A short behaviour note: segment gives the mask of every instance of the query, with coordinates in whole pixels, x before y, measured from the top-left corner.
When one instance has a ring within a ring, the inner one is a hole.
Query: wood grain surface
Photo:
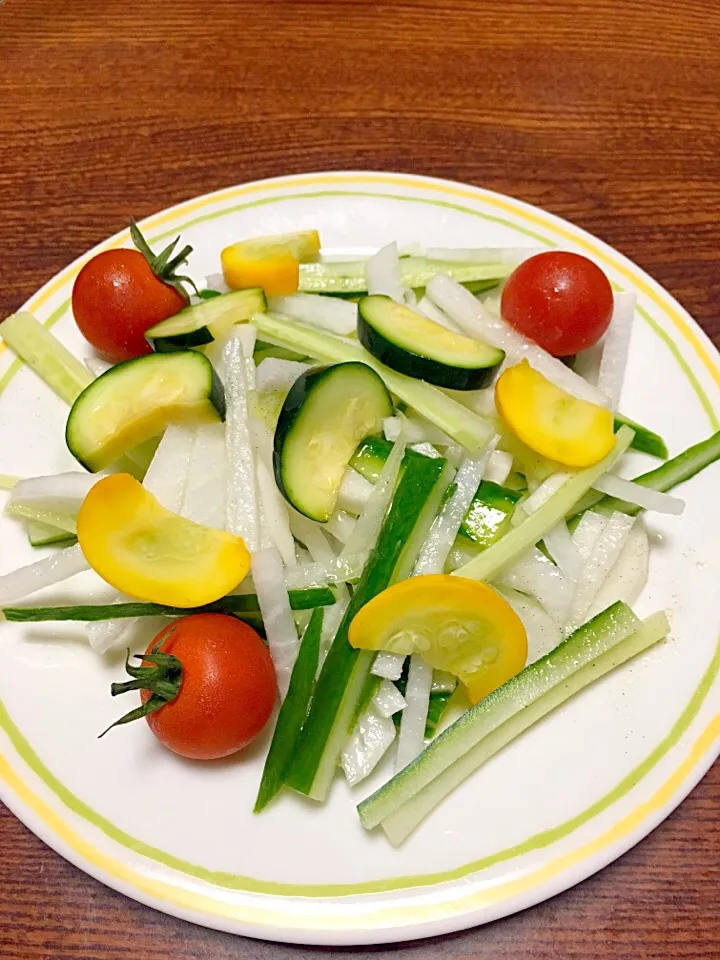
[[[404,0],[394,3],[258,0],[7,0],[0,8],[0,316],[5,316],[75,256],[138,217],[217,187],[267,176],[328,169],[389,169],[454,178],[509,193],[569,218],[629,255],[676,295],[718,343],[720,290],[720,3],[716,0],[559,0],[555,2],[500,0]],[[597,876],[542,906],[484,928],[422,944],[347,952],[376,960],[397,954],[410,960],[540,960],[544,958],[720,958],[720,767],[716,765],[677,812],[634,850]],[[222,960],[236,958],[317,960],[332,951],[285,947],[217,934],[152,912],[106,889],[57,857],[4,809],[0,815],[0,957],[26,960]]]

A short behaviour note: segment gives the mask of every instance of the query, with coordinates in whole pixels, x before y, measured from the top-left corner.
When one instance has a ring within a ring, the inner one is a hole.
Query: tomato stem
[[[186,245],[176,254],[175,249],[180,239],[179,236],[174,240],[158,254],[154,254],[151,248],[138,227],[135,220],[131,217],[130,226],[130,232],[133,243],[137,249],[146,259],[152,271],[158,279],[177,290],[185,300],[190,300],[183,284],[188,283],[199,296],[198,287],[190,277],[176,273],[177,268],[185,264],[193,249],[191,245]]]
[[[168,638],[173,628],[169,632],[164,631],[149,653],[131,655],[128,648],[125,665],[126,669],[132,680],[111,684],[111,695],[116,696],[134,690],[147,690],[151,695],[148,700],[116,721],[100,734],[100,739],[112,728],[148,716],[176,698],[181,688],[183,673],[182,663],[178,658],[170,654],[159,652],[159,648]],[[131,658],[141,660],[141,665],[135,666],[130,663]],[[146,661],[150,666],[143,665]]]

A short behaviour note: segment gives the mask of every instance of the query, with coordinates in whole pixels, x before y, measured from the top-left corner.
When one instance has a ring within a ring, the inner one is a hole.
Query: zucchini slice
[[[475,390],[489,385],[505,356],[503,351],[447,329],[386,296],[376,295],[363,298],[358,304],[358,340],[378,360],[396,371],[438,386],[458,390]]]
[[[193,351],[146,355],[114,366],[90,384],[77,398],[70,411],[66,426],[66,443],[69,450],[82,465],[93,473],[102,469],[139,444],[161,433],[172,422],[195,424],[224,419],[225,405],[224,390],[209,360],[201,353]]]
[[[261,288],[250,288],[232,292],[208,299],[187,307],[176,314],[146,330],[146,338],[153,349],[158,352],[166,352],[201,347],[223,337],[233,325],[247,320],[255,313],[265,312],[267,302]]]
[[[277,484],[284,496],[299,512],[319,522],[327,522],[335,506],[342,477],[358,445],[366,436],[379,432],[384,418],[392,415],[393,407],[390,395],[381,378],[368,365],[358,362],[348,362],[314,369],[302,374],[292,386],[283,404],[275,431],[273,461]]]

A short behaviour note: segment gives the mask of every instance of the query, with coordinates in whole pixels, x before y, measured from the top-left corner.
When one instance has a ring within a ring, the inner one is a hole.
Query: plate
[[[2,625],[3,669],[0,673],[0,795],[17,816],[52,848],[98,880],[152,907],[207,926],[265,939],[312,944],[366,944],[424,937],[474,926],[528,907],[588,877],[648,834],[687,794],[717,756],[720,745],[720,558],[716,467],[684,486],[685,516],[648,518],[653,546],[649,584],[636,608],[641,615],[666,607],[672,618],[671,639],[573,699],[499,754],[429,817],[399,851],[360,827],[351,793],[339,777],[323,809],[288,794],[259,817],[251,814],[266,744],[229,761],[206,765],[180,760],[161,749],[142,723],[97,740],[97,734],[116,718],[119,706],[108,695],[109,683],[122,673],[121,662],[101,660],[90,652],[77,625]],[[195,248],[189,267],[193,277],[217,273],[220,248],[240,237],[318,227],[325,246],[339,251],[370,250],[393,239],[436,246],[557,246],[593,256],[618,286],[636,291],[639,301],[621,410],[662,433],[673,453],[719,429],[720,363],[710,342],[682,308],[646,274],[607,245],[557,217],[508,197],[447,181],[383,173],[329,173],[275,179],[233,187],[179,205],[144,221],[144,232],[154,245],[179,233]],[[50,391],[6,352],[0,361],[0,472],[36,475],[75,467],[62,442],[66,409]],[[72,321],[69,303],[73,279],[89,255],[129,242],[124,231],[65,269],[26,304],[78,356],[88,352]],[[14,522],[1,518],[1,573],[37,558]],[[83,595],[79,577],[73,595]]]

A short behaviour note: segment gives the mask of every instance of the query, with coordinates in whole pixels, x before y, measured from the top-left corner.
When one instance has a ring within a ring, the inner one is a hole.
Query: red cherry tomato
[[[507,280],[501,299],[501,313],[506,322],[554,356],[559,357],[571,356],[594,345],[607,330],[613,312],[613,295],[609,281],[601,269],[586,257],[571,252],[549,251],[530,258],[517,267]]]
[[[127,360],[152,352],[144,336],[146,330],[176,313],[188,304],[178,290],[161,280],[154,274],[146,257],[139,250],[118,249],[106,251],[95,256],[82,268],[75,281],[72,294],[72,307],[76,322],[83,336],[102,354],[113,362]]]
[[[268,649],[256,631],[238,619],[224,614],[196,614],[179,619],[165,628],[148,647],[147,655],[151,657],[153,648],[176,657],[182,666],[182,681],[176,697],[146,717],[149,727],[160,742],[175,753],[191,759],[209,760],[227,756],[243,748],[259,734],[271,717],[277,694],[275,671]],[[142,689],[141,698],[145,704],[151,695],[151,690]]]

